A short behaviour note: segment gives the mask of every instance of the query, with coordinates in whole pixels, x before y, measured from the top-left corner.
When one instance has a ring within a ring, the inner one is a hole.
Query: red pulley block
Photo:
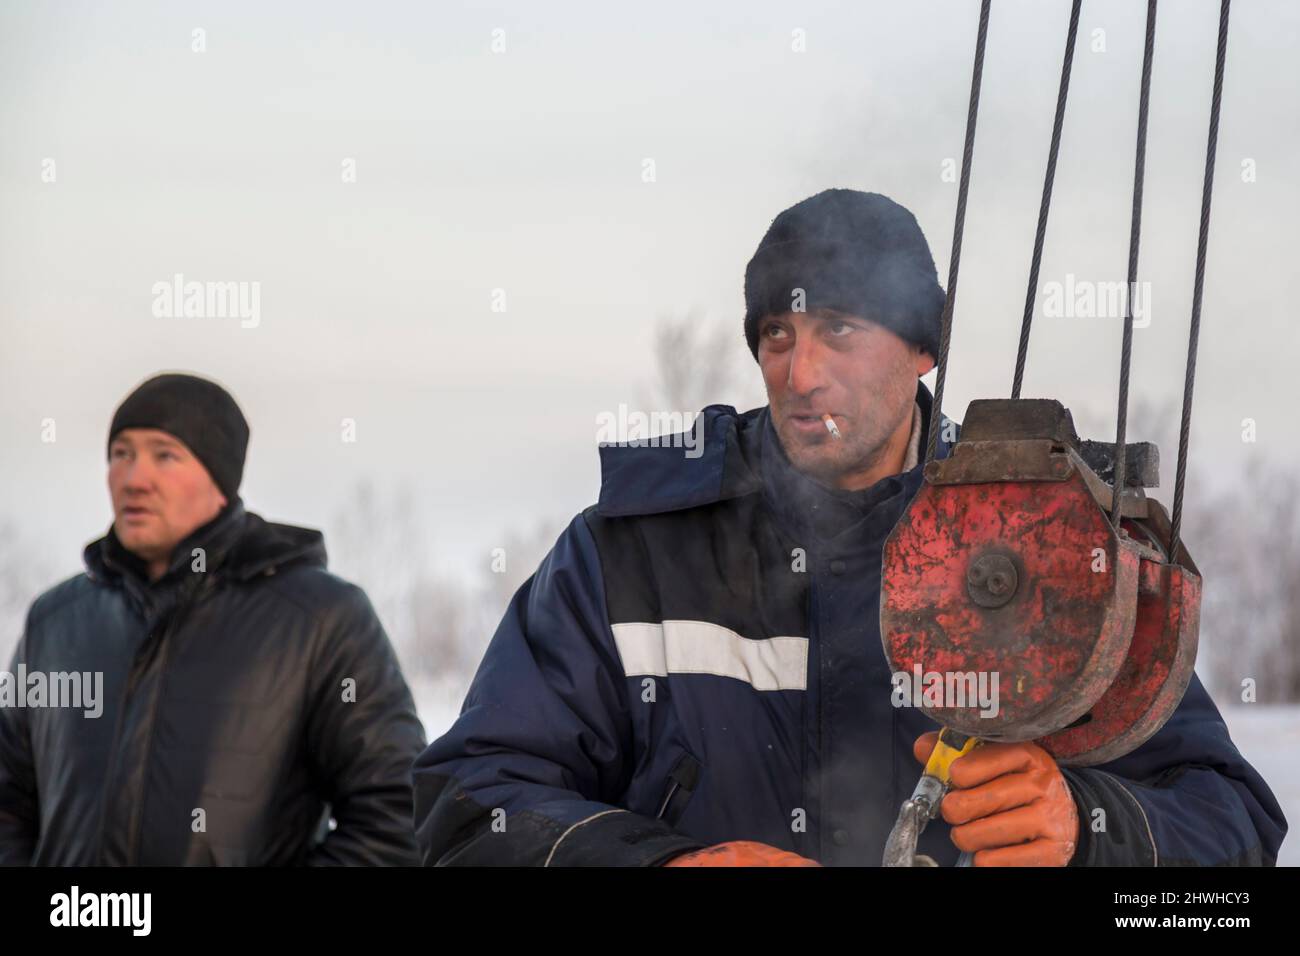
[[[924,483],[885,543],[881,603],[881,633],[886,656],[903,683],[933,690],[914,701],[940,724],[994,742],[1035,740],[1065,765],[1086,765],[1110,761],[1136,748],[1160,728],[1177,707],[1194,670],[1202,581],[1184,548],[1168,561],[1169,520],[1163,508],[1141,491],[1157,483],[1158,461],[1154,445],[1129,444],[1125,462],[1135,484],[1123,493],[1120,531],[1110,523],[1112,490],[1107,481],[1114,446],[1078,440],[1069,411],[1054,400],[973,401],[950,457],[927,464]]]

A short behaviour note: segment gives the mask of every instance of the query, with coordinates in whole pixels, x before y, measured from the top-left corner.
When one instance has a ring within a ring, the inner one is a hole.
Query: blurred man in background
[[[327,573],[323,536],[317,531],[269,523],[246,511],[238,495],[250,429],[234,400],[222,387],[196,376],[165,373],[141,384],[116,410],[108,436],[108,483],[114,517],[109,533],[84,549],[86,571],[43,594],[32,606],[10,670],[21,699],[0,705],[0,863],[50,865],[413,864],[409,767],[426,740],[389,641],[364,591]],[[34,692],[74,673],[103,688],[95,707],[77,707]]]

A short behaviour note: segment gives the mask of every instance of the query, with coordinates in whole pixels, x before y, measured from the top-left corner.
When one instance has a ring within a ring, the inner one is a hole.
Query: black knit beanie
[[[883,195],[846,189],[828,189],[796,204],[775,217],[745,271],[745,334],[751,351],[757,360],[759,320],[767,315],[791,312],[796,289],[804,290],[804,310],[829,308],[875,321],[938,358],[944,292],[938,282],[933,258],[921,228],[910,211]]]
[[[144,382],[125,399],[115,412],[109,434],[109,446],[121,430],[132,428],[149,428],[162,430],[182,441],[206,468],[216,485],[229,500],[235,499],[241,482],[250,428],[231,394],[213,382],[187,374],[161,374]]]

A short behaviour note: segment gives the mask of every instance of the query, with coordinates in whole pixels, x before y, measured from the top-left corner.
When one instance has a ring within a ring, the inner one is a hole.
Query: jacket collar
[[[927,387],[918,380],[911,431],[902,472],[882,478],[868,488],[849,491],[828,487],[794,467],[786,455],[769,417],[765,423],[761,464],[764,492],[769,505],[785,526],[806,539],[830,543],[836,540],[858,540],[865,527],[889,526],[918,490],[923,480],[923,466],[933,399]],[[941,432],[935,456],[946,457],[948,449]]]
[[[603,479],[596,511],[605,517],[643,515],[681,510],[757,492],[762,481],[750,463],[748,449],[767,409],[759,408],[739,415],[733,406],[711,405],[702,411],[691,432],[628,443],[599,445]]]
[[[768,492],[769,502],[797,526],[802,526],[801,504],[811,498],[823,503],[820,510],[827,528],[847,528],[843,521],[853,514],[840,508],[843,504],[860,513],[906,489],[913,494],[920,487],[933,398],[927,387],[918,380],[916,400],[920,428],[913,436],[917,443],[917,457],[913,465],[898,476],[889,476],[862,492],[841,492],[825,488],[790,466],[771,426],[769,408],[763,407],[739,414],[732,406],[712,405],[702,410],[695,434],[703,439],[697,444],[688,433],[639,442],[601,445],[602,482],[596,512],[607,517],[655,514],[685,509],[760,492],[775,482],[777,493]],[[944,437],[950,429],[943,426],[937,439],[936,458],[946,457],[951,447]],[[958,433],[960,427],[943,415],[942,423]]]
[[[193,532],[175,547],[166,572],[157,581],[149,582],[145,561],[125,549],[111,527],[105,536],[87,545],[83,554],[88,576],[96,582],[123,587],[141,607],[150,608],[170,605],[178,597],[188,595],[204,581],[212,582],[219,577],[246,580],[258,574],[264,574],[291,563],[304,562],[324,567],[327,559],[322,536],[319,531],[269,523],[245,510],[241,499],[236,498],[211,521]],[[195,549],[203,549],[204,574],[197,574],[192,571]]]

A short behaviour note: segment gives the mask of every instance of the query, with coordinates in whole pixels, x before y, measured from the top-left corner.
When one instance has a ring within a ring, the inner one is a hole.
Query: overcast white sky
[[[510,526],[566,518],[596,498],[596,416],[644,395],[654,320],[693,309],[732,328],[755,394],[760,382],[741,338],[743,268],[772,217],[794,202],[832,185],[884,192],[917,214],[945,282],[957,186],[942,179],[943,160],[960,156],[978,2],[905,3],[551,4],[503,3],[2,3],[0,16],[0,445],[5,449],[0,517],[16,523],[19,546],[58,578],[77,571],[81,546],[108,527],[103,450],[112,409],[137,382],[163,368],[214,376],[236,395],[253,427],[243,497],[267,518],[329,529],[357,479],[416,490],[433,560],[451,570],[479,567]],[[1294,3],[1251,0],[1234,4],[1205,299],[1192,464],[1236,470],[1249,455],[1296,464],[1290,399],[1300,347],[1295,306],[1300,9]],[[970,398],[1008,396],[1069,3],[994,1],[945,410],[960,419]],[[1160,5],[1152,96],[1140,278],[1152,282],[1152,324],[1135,332],[1134,402],[1180,400],[1218,3],[1187,0]],[[1041,281],[1124,279],[1144,3],[1086,1]],[[1024,394],[1062,398],[1090,438],[1112,438],[1120,321],[1058,318],[1037,321]],[[152,286],[178,273],[189,279],[261,283],[261,322],[154,317]],[[1131,420],[1130,439],[1156,438],[1172,467],[1175,432],[1152,435]],[[340,441],[343,417],[357,420],[357,443]],[[1240,441],[1245,417],[1257,420],[1258,443]],[[44,418],[56,420],[57,442],[40,441]],[[341,182],[344,159],[356,159],[356,183]],[[506,290],[507,312],[491,311],[494,288]],[[205,30],[206,52],[192,52],[194,29]],[[644,159],[654,159],[657,181],[642,182]],[[806,31],[806,52],[791,50],[794,30]],[[493,30],[504,30],[505,52],[492,52]]]

